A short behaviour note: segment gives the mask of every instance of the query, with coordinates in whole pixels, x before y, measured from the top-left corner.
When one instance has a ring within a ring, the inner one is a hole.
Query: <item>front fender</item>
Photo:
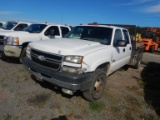
[[[95,71],[99,66],[103,64],[108,63],[110,64],[111,62],[110,63],[110,58],[108,57],[109,58],[104,58],[96,60],[94,60],[96,61],[92,63],[91,66],[90,70],[93,71]]]
[[[88,55],[84,57],[84,62],[87,67],[87,72],[92,72],[96,70],[99,66],[105,63],[111,63],[111,58],[112,54],[111,51],[110,51],[106,49],[102,49],[104,50],[97,51]]]

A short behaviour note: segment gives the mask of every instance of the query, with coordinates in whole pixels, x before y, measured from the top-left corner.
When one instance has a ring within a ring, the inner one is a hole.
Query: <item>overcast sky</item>
[[[64,24],[77,25],[81,23],[84,24],[95,22],[106,24],[130,24],[140,26],[145,26],[160,27],[160,0],[1,0],[0,11],[0,21],[12,20],[34,22],[44,22],[55,23]]]

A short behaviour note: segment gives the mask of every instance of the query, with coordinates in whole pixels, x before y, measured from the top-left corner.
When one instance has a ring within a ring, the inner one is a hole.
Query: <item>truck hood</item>
[[[7,31],[3,30],[5,31],[0,31],[0,35],[8,36],[17,37],[18,36],[29,35],[29,32],[23,31],[9,31],[5,30]]]
[[[4,29],[2,28],[0,28],[0,31],[4,31]]]
[[[68,55],[79,55],[84,56],[93,52],[103,49],[107,48],[107,45],[103,45],[97,42],[94,42],[85,40],[77,39],[62,38],[60,39],[56,39],[48,40],[38,41],[30,43],[31,48],[32,48],[46,52],[53,54]]]

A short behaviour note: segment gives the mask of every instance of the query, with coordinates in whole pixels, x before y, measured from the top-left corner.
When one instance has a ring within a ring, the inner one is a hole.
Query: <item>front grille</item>
[[[3,44],[5,43],[0,41],[0,45],[5,45]]]
[[[6,45],[7,40],[6,39],[4,36],[0,36],[0,45]],[[5,39],[4,40],[4,38],[5,38]]]
[[[61,65],[63,56],[61,56],[53,54],[48,53],[33,49],[31,49],[31,55],[32,61],[34,61],[36,63],[41,65],[55,70],[59,70]],[[43,59],[40,58],[43,57]]]
[[[4,39],[4,36],[0,36],[0,40]]]

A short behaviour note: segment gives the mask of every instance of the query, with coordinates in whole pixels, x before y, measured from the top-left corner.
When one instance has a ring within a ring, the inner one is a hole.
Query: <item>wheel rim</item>
[[[98,95],[102,92],[104,85],[102,78],[98,78],[95,83],[93,93],[95,94],[93,95]]]

